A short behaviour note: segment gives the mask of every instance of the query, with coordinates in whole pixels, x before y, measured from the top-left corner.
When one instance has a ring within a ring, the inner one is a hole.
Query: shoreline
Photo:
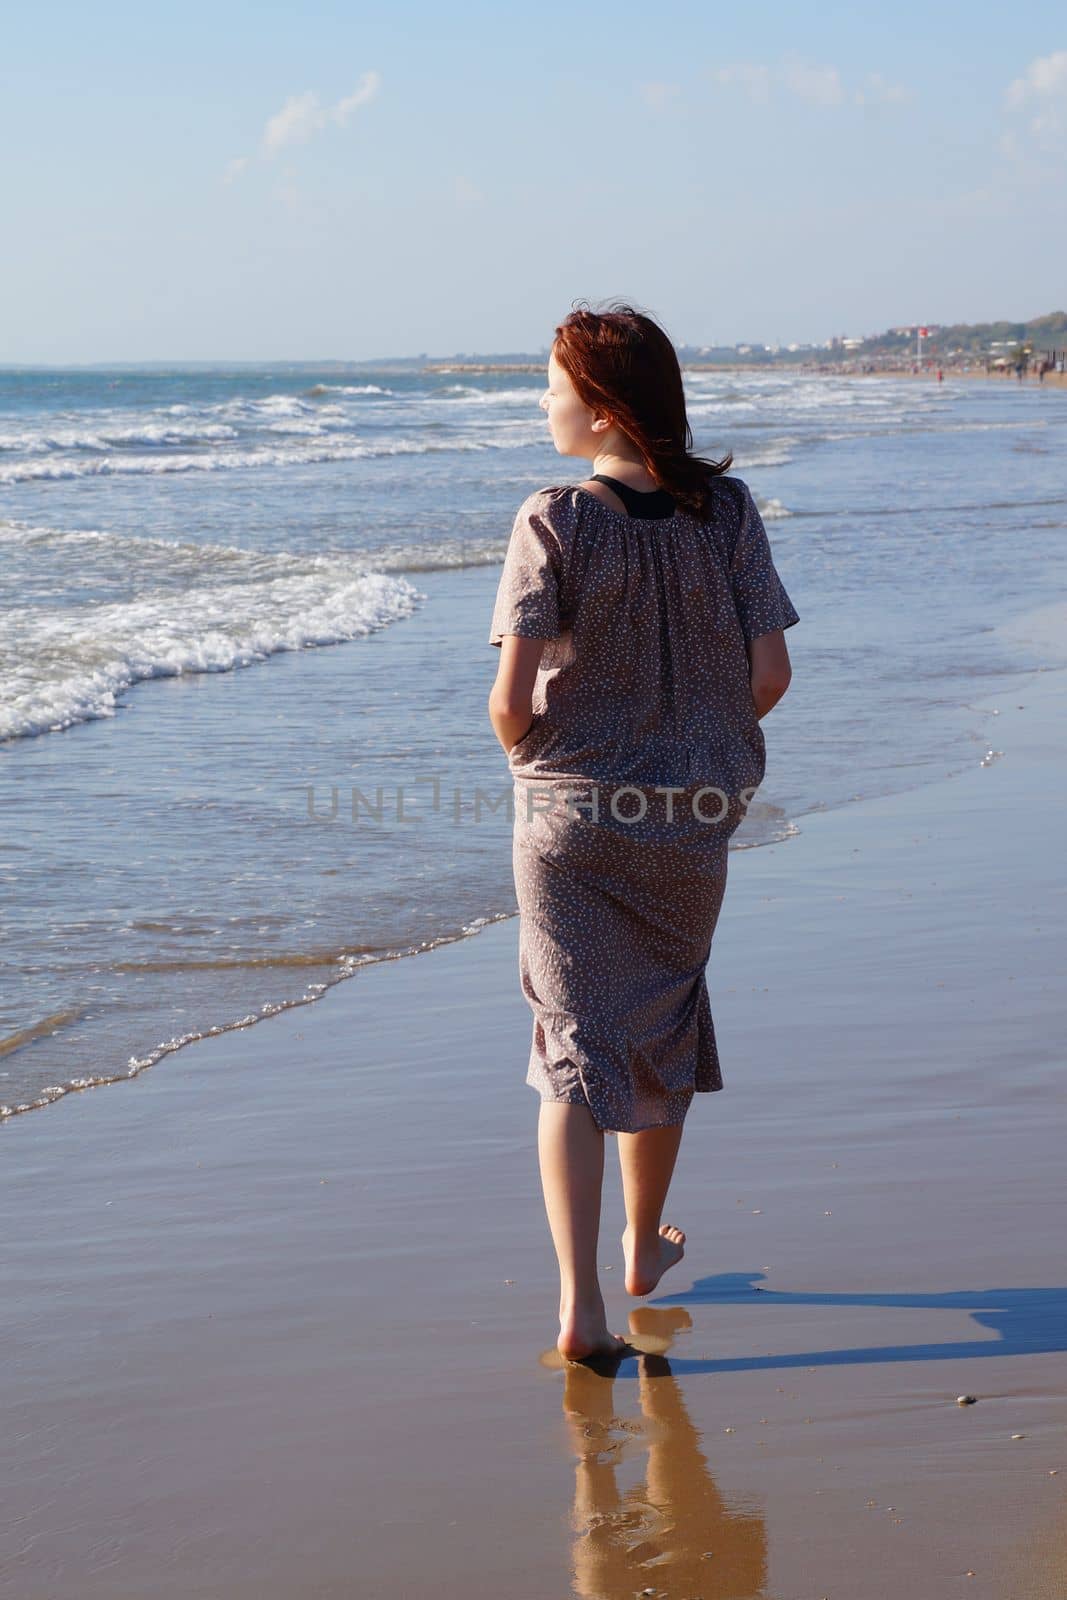
[[[1065,926],[1059,794],[1067,672],[1020,676],[985,705],[994,761],[933,784],[807,816],[788,843],[736,852],[708,975],[727,1093],[696,1096],[666,1216],[688,1230],[687,1256],[648,1302],[630,1302],[618,1286],[621,1206],[609,1140],[600,1254],[610,1323],[644,1351],[609,1378],[553,1361],[555,1268],[537,1184],[535,1097],[522,1080],[531,1019],[517,984],[515,917],[425,956],[368,968],[313,1005],[189,1047],[119,1092],[70,1095],[45,1117],[7,1123],[8,1251],[0,1487],[14,1537],[1,1572],[12,1596],[80,1600],[422,1595],[694,1592],[709,1559],[726,1590],[883,1600],[889,1584],[934,1597],[966,1580],[970,1600],[1037,1600],[1027,1553],[1063,1517],[1067,1376],[1057,1207],[1063,1067],[1061,973]]]
[[[917,371],[912,366],[866,369],[845,364],[803,365],[778,365],[766,363],[686,363],[682,364],[682,372],[719,373],[726,375],[739,372],[810,377],[857,377],[927,379],[937,382],[937,364]],[[998,372],[985,370],[983,366],[959,367],[948,365],[941,368],[947,379],[966,378],[1014,383],[1018,387],[1067,388],[1067,372],[1047,372],[1041,383],[1034,375],[1024,375],[1021,385],[1012,371]],[[532,363],[443,363],[426,365],[420,371],[439,374],[458,373],[471,375],[506,374],[543,374],[544,365]]]

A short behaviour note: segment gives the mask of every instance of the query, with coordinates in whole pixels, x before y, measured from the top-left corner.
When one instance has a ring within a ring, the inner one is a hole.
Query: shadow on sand
[[[757,1281],[765,1276],[758,1272],[722,1273],[697,1280],[689,1291],[647,1302],[659,1306],[723,1305],[754,1302],[758,1295],[761,1312],[780,1305],[884,1307],[968,1311],[978,1326],[994,1330],[998,1338],[846,1348],[715,1359],[671,1358],[670,1367],[674,1374],[893,1362],[905,1362],[1058,1352],[1067,1351],[1067,1287],[1045,1287],[947,1291],[936,1293],[879,1293],[783,1292],[762,1288]]]

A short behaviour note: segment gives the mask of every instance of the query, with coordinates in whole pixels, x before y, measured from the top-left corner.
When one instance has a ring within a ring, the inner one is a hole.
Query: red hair
[[[665,331],[654,320],[625,303],[615,302],[604,312],[595,312],[580,302],[556,329],[553,353],[585,406],[607,415],[634,444],[652,478],[682,506],[702,518],[710,513],[710,479],[727,471],[733,462],[730,453],[720,462],[691,455],[693,438],[686,414],[682,376],[675,348]]]

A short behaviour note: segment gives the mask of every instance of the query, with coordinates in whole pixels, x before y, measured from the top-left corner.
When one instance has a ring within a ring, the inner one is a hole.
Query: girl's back
[[[681,507],[665,517],[630,516],[580,486],[555,486],[538,490],[523,503],[516,517],[493,614],[490,642],[512,632],[546,639],[534,697],[535,721],[510,754],[511,771],[520,780],[577,779],[637,787],[714,785],[732,796],[762,781],[766,749],[750,691],[747,643],[757,636],[800,620],[776,572],[763,523],[748,488],[738,478],[713,479],[710,516],[703,520]]]

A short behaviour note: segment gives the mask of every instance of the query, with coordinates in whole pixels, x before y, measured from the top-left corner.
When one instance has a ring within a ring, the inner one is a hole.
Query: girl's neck
[[[612,477],[638,491],[649,491],[660,487],[652,478],[643,462],[637,459],[606,453],[594,458],[592,463],[593,473]]]

